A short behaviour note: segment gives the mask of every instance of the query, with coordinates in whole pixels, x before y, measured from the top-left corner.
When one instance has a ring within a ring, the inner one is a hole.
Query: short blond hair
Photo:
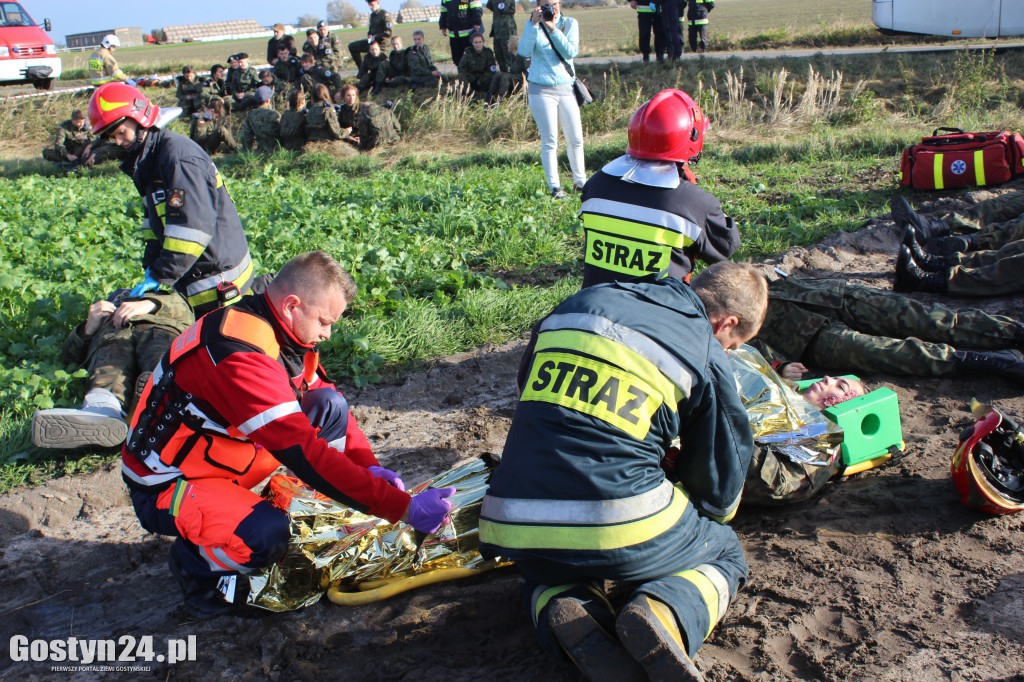
[[[322,293],[333,290],[339,291],[344,295],[346,303],[351,302],[357,294],[357,287],[353,279],[332,256],[321,250],[317,250],[302,254],[291,259],[280,269],[270,286],[275,293],[284,294],[295,294],[301,299],[318,300]]]
[[[744,336],[751,335],[759,330],[766,316],[768,300],[768,291],[767,280],[759,270],[749,264],[726,261],[712,265],[700,273],[690,286],[704,304],[711,320],[735,314],[739,321],[736,327],[736,332]]]

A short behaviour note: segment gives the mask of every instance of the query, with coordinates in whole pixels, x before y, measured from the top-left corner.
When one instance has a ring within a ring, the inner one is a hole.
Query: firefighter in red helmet
[[[246,237],[236,209],[218,170],[206,152],[187,137],[162,129],[181,109],[161,110],[132,85],[113,82],[97,87],[90,100],[88,117],[94,133],[110,139],[128,153],[120,167],[133,181],[145,204],[145,215],[142,227],[145,245],[142,263],[146,278],[131,291],[136,296],[162,286],[175,289],[186,298],[198,317],[221,306],[233,303],[249,290],[254,274]]]
[[[679,90],[670,89],[658,93],[635,113],[629,124],[627,153],[609,163],[585,184],[580,215],[585,229],[584,287],[612,281],[647,280],[670,276],[687,279],[697,258],[711,264],[726,260],[740,247],[740,233],[732,219],[725,215],[718,200],[697,186],[691,167],[699,161],[708,124],[703,112],[690,96]]]

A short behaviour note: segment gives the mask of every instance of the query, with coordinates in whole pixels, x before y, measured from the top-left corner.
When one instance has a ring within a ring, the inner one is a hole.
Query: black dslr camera
[[[551,4],[547,3],[541,5],[541,13],[543,21],[548,22],[553,21],[555,17],[554,9]]]

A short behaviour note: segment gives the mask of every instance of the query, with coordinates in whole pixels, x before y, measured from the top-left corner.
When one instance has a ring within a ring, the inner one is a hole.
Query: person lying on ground
[[[889,292],[852,284],[844,280],[791,275],[770,282],[768,312],[760,333],[751,343],[769,360],[778,363],[793,361],[786,367],[780,366],[780,374],[789,379],[798,380],[806,370],[805,363],[824,369],[912,376],[946,376],[966,372],[989,373],[1024,382],[1024,360],[1017,349],[1024,346],[1024,324],[1014,319],[973,309],[954,310],[938,304],[928,304]]]
[[[40,448],[71,448],[84,446],[113,447],[120,445],[127,435],[127,426],[123,414],[132,412],[137,398],[152,372],[175,338],[195,321],[192,309],[181,295],[173,291],[151,291],[137,297],[130,296],[128,289],[119,289],[106,299],[99,300],[90,305],[87,320],[73,329],[62,346],[61,357],[65,363],[79,364],[88,370],[87,391],[81,408],[38,410],[33,417],[33,443]]]

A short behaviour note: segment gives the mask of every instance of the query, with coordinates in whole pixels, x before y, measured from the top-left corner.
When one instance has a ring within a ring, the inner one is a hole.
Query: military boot
[[[913,261],[922,269],[929,272],[940,272],[947,271],[950,267],[950,265],[945,257],[929,253],[923,250],[917,236],[916,229],[911,225],[907,225],[904,229],[902,244],[907,247],[910,251]]]
[[[33,442],[39,448],[72,448],[85,446],[116,447],[124,441],[127,435],[127,424],[123,416],[121,403],[109,390],[94,387],[86,396],[80,409],[61,408],[36,411],[33,418]]]
[[[620,613],[616,622],[616,629],[623,644],[632,657],[641,664],[651,680],[677,680],[687,682],[703,682],[704,678],[686,652],[686,643],[673,612],[666,604],[648,595],[641,593],[633,597]]]
[[[640,665],[633,659],[617,640],[611,630],[614,626],[614,616],[608,611],[607,623],[603,624],[580,600],[570,597],[560,596],[553,599],[546,608],[548,626],[562,648],[587,679],[593,682],[646,682],[647,677]]]
[[[999,350],[997,351],[955,351],[954,356],[958,363],[958,373],[971,373],[994,374],[1007,377],[1024,384],[1024,355],[1018,350]]]
[[[921,292],[948,293],[948,269],[944,272],[927,272],[921,269],[913,259],[910,249],[906,245],[901,245],[896,265],[893,287],[894,291],[901,292],[919,291]]]
[[[925,248],[933,254],[947,258],[963,253],[975,250],[976,246],[975,236],[973,235],[962,235],[936,238],[928,241]]]
[[[927,239],[949,235],[950,229],[944,220],[930,220],[915,212],[907,201],[902,196],[894,196],[890,201],[891,214],[897,225],[901,227],[912,225],[917,231],[920,238]]]

